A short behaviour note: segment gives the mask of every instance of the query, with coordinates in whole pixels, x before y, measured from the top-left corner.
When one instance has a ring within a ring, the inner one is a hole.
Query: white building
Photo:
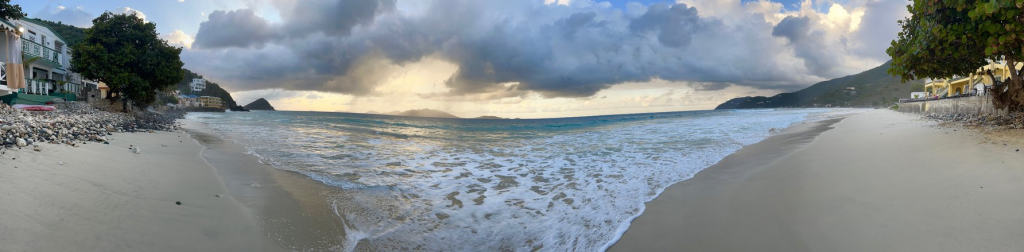
[[[22,30],[21,39],[22,53],[24,57],[25,73],[28,82],[25,93],[45,95],[57,92],[78,93],[81,88],[81,78],[72,78],[70,67],[71,51],[64,39],[47,27],[29,20],[16,20],[11,22]]]
[[[193,78],[190,84],[191,89],[195,92],[199,92],[203,91],[206,87],[206,83],[204,79],[200,78]]]

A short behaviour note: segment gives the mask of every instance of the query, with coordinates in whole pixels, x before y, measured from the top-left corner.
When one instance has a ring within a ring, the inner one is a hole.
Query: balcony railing
[[[47,47],[28,39],[24,38],[22,39],[23,45],[23,52],[26,56],[37,57],[62,69],[66,68],[65,64],[63,64],[64,60],[62,59],[63,55],[59,52],[51,48]]]
[[[44,95],[73,94],[79,94],[82,90],[83,85],[80,83],[74,83],[68,82],[62,83],[54,80],[32,79],[26,79],[27,88],[21,89],[21,92],[29,94]]]

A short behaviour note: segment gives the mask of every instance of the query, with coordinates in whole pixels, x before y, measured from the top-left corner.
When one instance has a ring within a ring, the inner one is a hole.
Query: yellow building
[[[991,70],[994,77],[1000,81],[1004,81],[1010,77],[1009,68],[1005,62],[992,62],[980,68],[975,72],[966,77],[956,76],[949,79],[928,80],[925,85],[925,89],[929,94],[939,96],[951,96],[967,94],[984,94],[985,90],[993,85],[993,81],[986,72]],[[1024,63],[1018,63],[1015,67],[1019,70],[1024,67]]]
[[[207,96],[201,96],[197,99],[199,99],[199,103],[201,107],[210,108],[214,108],[223,109],[225,108],[224,103],[221,98],[217,97]]]

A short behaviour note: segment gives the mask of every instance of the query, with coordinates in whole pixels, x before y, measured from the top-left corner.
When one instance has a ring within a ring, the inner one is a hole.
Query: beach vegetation
[[[154,23],[145,21],[137,16],[128,14],[117,14],[106,12],[93,20],[93,26],[85,30],[84,40],[73,46],[72,70],[79,73],[85,78],[105,82],[110,89],[112,102],[116,99],[122,101],[126,110],[129,101],[138,106],[144,106],[154,102],[156,93],[178,83],[183,77],[182,68],[183,64],[179,56],[181,48],[171,46],[165,41],[159,38]]]
[[[898,34],[897,39],[892,41],[886,52],[893,60],[889,73],[901,77],[902,81],[930,78],[936,79],[970,75],[989,62],[1005,60],[1008,65],[1014,66],[1024,61],[1024,0],[945,1],[923,0],[915,0],[907,7],[911,16],[898,22],[902,29]],[[1024,81],[1018,68],[1010,67],[1010,79],[995,84],[992,89],[993,103],[998,108],[1014,111],[1024,110]],[[990,78],[996,79],[991,73],[987,73]]]

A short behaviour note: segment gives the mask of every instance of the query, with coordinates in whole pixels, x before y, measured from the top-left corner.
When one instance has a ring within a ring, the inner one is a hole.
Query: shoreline
[[[884,110],[874,110],[849,116],[827,127],[787,137],[774,136],[754,145],[747,146],[689,179],[670,186],[662,195],[647,203],[643,212],[608,251],[661,250],[727,251],[835,251],[978,250],[999,251],[1024,245],[1012,237],[1024,236],[1024,228],[1007,224],[1024,222],[1024,214],[1013,214],[1003,210],[1020,208],[1024,201],[1012,197],[1024,192],[1024,187],[1012,179],[1024,178],[1024,169],[1014,168],[1012,164],[1024,162],[1024,154],[1013,150],[1018,147],[996,142],[986,132],[940,127],[938,122],[923,120],[919,116]]]
[[[782,129],[775,133],[756,143],[743,147],[728,155],[714,164],[703,169],[695,174],[691,177],[681,180],[667,187],[657,194],[649,201],[645,202],[643,206],[640,206],[640,213],[630,219],[616,231],[617,235],[599,250],[604,251],[608,251],[615,247],[623,237],[632,227],[634,221],[644,215],[648,204],[661,198],[661,195],[677,185],[696,178],[710,169],[720,166],[727,166],[734,156],[741,152],[753,152],[752,148],[768,148],[766,147],[752,147],[755,146],[771,146],[782,142],[794,140],[809,141],[819,134],[829,129],[834,124],[844,119],[850,114],[863,113],[859,112],[845,111],[830,115],[821,114],[819,118],[809,118],[795,123],[786,128]],[[767,152],[763,152],[757,155],[770,157]]]
[[[342,189],[328,186],[296,172],[281,170],[261,162],[258,157],[247,153],[244,147],[225,137],[214,132],[199,122],[182,118],[182,129],[203,147],[200,153],[201,158],[221,177],[227,192],[231,194],[247,209],[252,211],[265,231],[265,235],[281,246],[290,250],[341,250],[345,240],[345,227],[324,195],[336,194]]]

